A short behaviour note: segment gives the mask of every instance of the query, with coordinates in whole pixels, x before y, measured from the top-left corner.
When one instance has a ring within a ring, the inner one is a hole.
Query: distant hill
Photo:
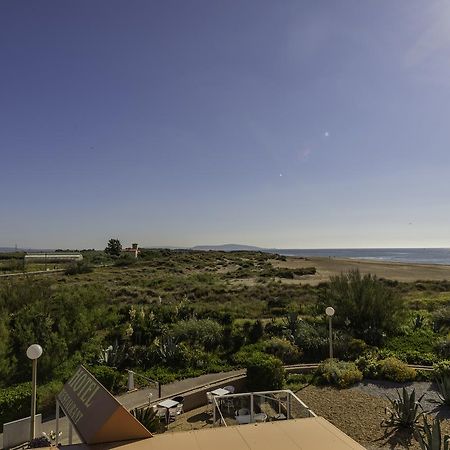
[[[0,247],[0,253],[9,253],[14,252],[16,251],[15,247]],[[21,249],[17,249],[17,251],[22,251]]]
[[[224,244],[220,245],[199,245],[190,248],[193,250],[207,251],[211,250],[216,251],[266,251],[266,249],[254,246],[247,245],[233,244]]]

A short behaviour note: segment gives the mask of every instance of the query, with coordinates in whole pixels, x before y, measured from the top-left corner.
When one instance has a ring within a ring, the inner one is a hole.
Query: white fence
[[[29,441],[30,433],[30,417],[26,417],[15,421],[3,424],[3,448],[6,449],[17,446]],[[35,421],[35,436],[41,436],[42,430],[42,414],[37,414]]]

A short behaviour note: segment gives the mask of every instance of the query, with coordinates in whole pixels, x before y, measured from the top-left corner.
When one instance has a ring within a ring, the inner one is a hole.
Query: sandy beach
[[[358,269],[362,274],[370,273],[374,274],[381,278],[396,280],[404,282],[410,282],[420,280],[450,280],[450,265],[444,265],[420,264],[365,260],[345,259],[318,257],[299,258],[295,257],[287,257],[285,261],[271,261],[275,267],[286,267],[294,269],[304,267],[316,267],[317,273],[314,275],[302,277],[302,282],[313,284],[317,284],[329,280],[330,276],[337,275],[343,272]]]

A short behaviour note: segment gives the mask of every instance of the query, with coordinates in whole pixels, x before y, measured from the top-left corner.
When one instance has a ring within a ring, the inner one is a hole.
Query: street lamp
[[[329,324],[329,358],[332,359],[333,357],[333,353],[332,334],[332,317],[334,316],[335,312],[334,308],[330,306],[325,309],[326,316],[327,315],[328,316]]]
[[[32,389],[31,404],[30,427],[30,441],[34,440],[35,434],[35,426],[36,404],[36,396],[37,374],[37,359],[41,356],[43,351],[41,346],[37,344],[33,344],[28,347],[26,353],[27,357],[32,360]]]

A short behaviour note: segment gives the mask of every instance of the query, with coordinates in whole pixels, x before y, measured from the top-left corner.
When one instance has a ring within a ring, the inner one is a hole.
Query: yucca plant
[[[450,436],[446,435],[442,436],[441,431],[440,421],[437,417],[433,420],[431,425],[429,424],[426,416],[424,416],[423,427],[417,427],[415,431],[416,437],[420,446],[421,450],[450,450]]]
[[[156,431],[158,427],[159,423],[159,418],[158,418],[156,409],[149,407],[144,408],[136,408],[131,411],[132,415],[143,425],[150,431]]]
[[[382,422],[386,426],[400,428],[412,428],[425,413],[420,403],[424,396],[424,394],[416,401],[415,389],[412,389],[411,393],[408,393],[407,389],[403,387],[401,395],[399,390],[397,390],[397,394],[398,398],[392,399],[387,397],[391,404],[391,408],[386,408],[385,412],[390,416]]]
[[[448,376],[439,377],[436,381],[438,389],[439,404],[440,403],[450,405],[450,377]]]

